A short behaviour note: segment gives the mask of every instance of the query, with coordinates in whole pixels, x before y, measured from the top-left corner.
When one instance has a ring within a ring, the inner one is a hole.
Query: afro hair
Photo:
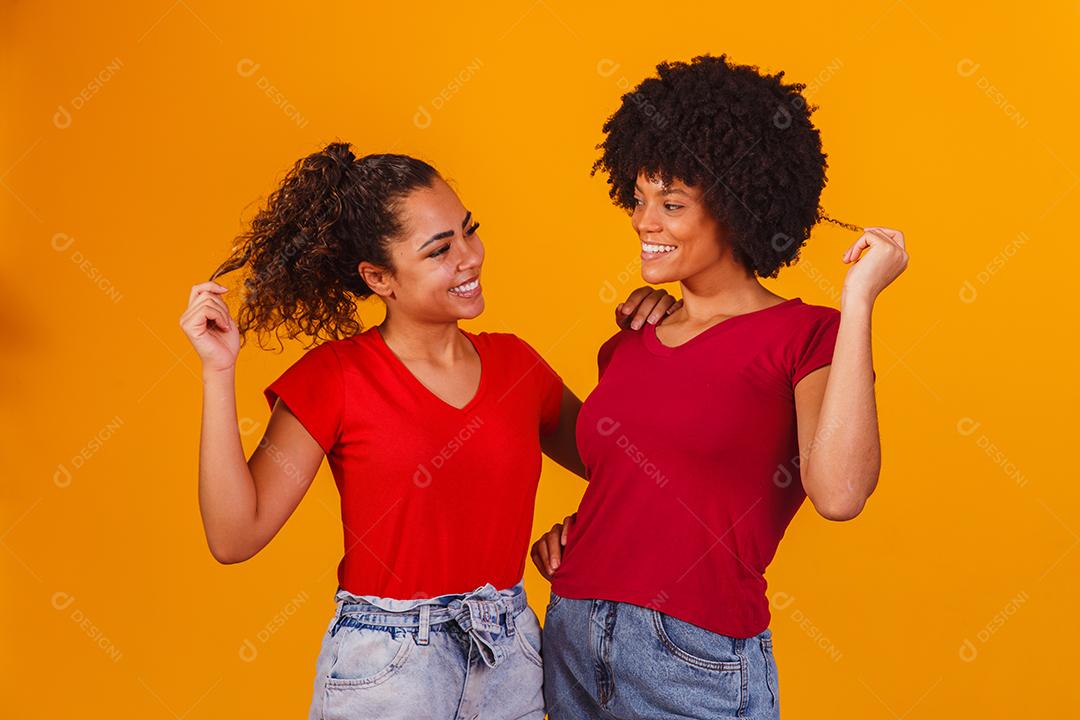
[[[783,71],[771,75],[762,73],[754,66],[732,64],[722,54],[718,57],[705,54],[686,62],[663,62],[657,66],[658,77],[647,78],[621,98],[621,105],[603,124],[604,139],[597,147],[602,153],[593,165],[592,174],[602,169],[607,176],[610,196],[616,205],[630,211],[634,206],[634,186],[640,172],[669,185],[674,179],[701,188],[707,208],[727,231],[737,261],[759,277],[776,277],[781,267],[794,263],[814,224],[825,218],[818,203],[826,181],[826,160],[819,133],[809,118],[815,108],[803,96],[804,83],[783,83]]]

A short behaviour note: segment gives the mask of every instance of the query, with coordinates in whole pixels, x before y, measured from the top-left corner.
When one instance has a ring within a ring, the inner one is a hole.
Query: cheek
[[[430,259],[410,263],[406,266],[398,268],[396,275],[399,298],[409,298],[423,302],[436,289],[445,285],[446,277],[440,263]]]
[[[696,245],[693,230],[693,223],[688,222],[683,218],[666,218],[663,224],[665,235],[678,245],[686,248],[690,250]]]
[[[428,294],[440,294],[445,293],[446,289],[450,286],[455,278],[455,273],[453,264],[448,258],[440,262],[432,261],[433,267],[428,268],[419,284]]]
[[[686,255],[705,260],[717,259],[721,254],[718,240],[715,229],[712,225],[702,222],[698,219],[688,219],[681,222],[679,227],[673,231],[680,241],[689,251]]]

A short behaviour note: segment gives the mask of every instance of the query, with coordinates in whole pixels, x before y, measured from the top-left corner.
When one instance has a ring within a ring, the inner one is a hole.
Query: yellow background
[[[328,619],[341,538],[336,494],[326,467],[280,535],[256,559],[237,566],[216,565],[205,545],[195,497],[201,385],[198,358],[177,326],[192,284],[205,280],[258,204],[294,160],[337,138],[355,143],[359,152],[400,151],[426,158],[445,172],[484,225],[486,313],[466,328],[514,331],[532,342],[582,397],[595,383],[595,349],[612,331],[612,301],[639,284],[636,237],[590,169],[603,120],[658,61],[719,52],[809,83],[830,164],[825,210],[846,221],[899,227],[907,233],[911,267],[876,305],[873,343],[885,461],[879,488],[856,521],[831,524],[803,506],[768,573],[785,718],[1064,717],[1076,708],[1078,497],[1073,253],[1080,158],[1075,129],[1077,2],[965,7],[919,0],[854,3],[594,3],[520,0],[472,8],[393,3],[222,7],[204,0],[157,0],[124,6],[7,1],[0,10],[3,104],[0,156],[2,373],[5,475],[0,523],[5,717],[302,717],[309,702],[315,657]],[[822,225],[804,252],[803,264],[766,283],[784,296],[837,306],[846,267],[839,260],[854,234]],[[238,404],[250,452],[269,416],[260,390],[301,353],[295,344],[282,355],[245,347],[238,365]],[[585,484],[547,463],[539,491],[535,535],[575,508]],[[541,616],[548,586],[530,565],[525,582]]]

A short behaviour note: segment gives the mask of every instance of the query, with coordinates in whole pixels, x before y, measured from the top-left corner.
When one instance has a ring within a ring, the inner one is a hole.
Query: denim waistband
[[[339,587],[335,595],[337,606],[331,636],[343,625],[361,624],[365,626],[379,628],[416,628],[416,644],[428,645],[430,627],[452,621],[467,635],[485,662],[492,667],[496,666],[506,654],[501,642],[503,638],[513,636],[515,631],[514,617],[527,608],[528,604],[522,579],[511,588],[498,590],[490,582],[468,593],[448,594],[426,599],[405,600],[367,595],[357,596]]]

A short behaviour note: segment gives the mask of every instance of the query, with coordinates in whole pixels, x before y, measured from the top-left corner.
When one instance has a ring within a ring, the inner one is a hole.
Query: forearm
[[[566,469],[586,480],[586,470],[580,456],[576,441],[576,427],[577,419],[582,403],[572,391],[564,385],[561,401],[559,423],[553,432],[541,437],[541,445],[543,453]]]
[[[876,486],[881,466],[880,447],[871,347],[871,328],[872,300],[842,300],[840,326],[813,442],[801,473],[804,487],[816,506],[829,516],[844,520],[857,515]]]
[[[572,439],[568,440],[564,437],[558,438],[542,439],[542,447],[544,454],[569,471],[587,480],[585,467],[580,457],[575,443]]]
[[[233,370],[203,373],[203,406],[199,466],[199,504],[208,544],[215,558],[223,562],[234,562],[245,558],[245,539],[254,525],[257,503],[256,487],[245,457],[237,421],[235,398],[235,378]]]

